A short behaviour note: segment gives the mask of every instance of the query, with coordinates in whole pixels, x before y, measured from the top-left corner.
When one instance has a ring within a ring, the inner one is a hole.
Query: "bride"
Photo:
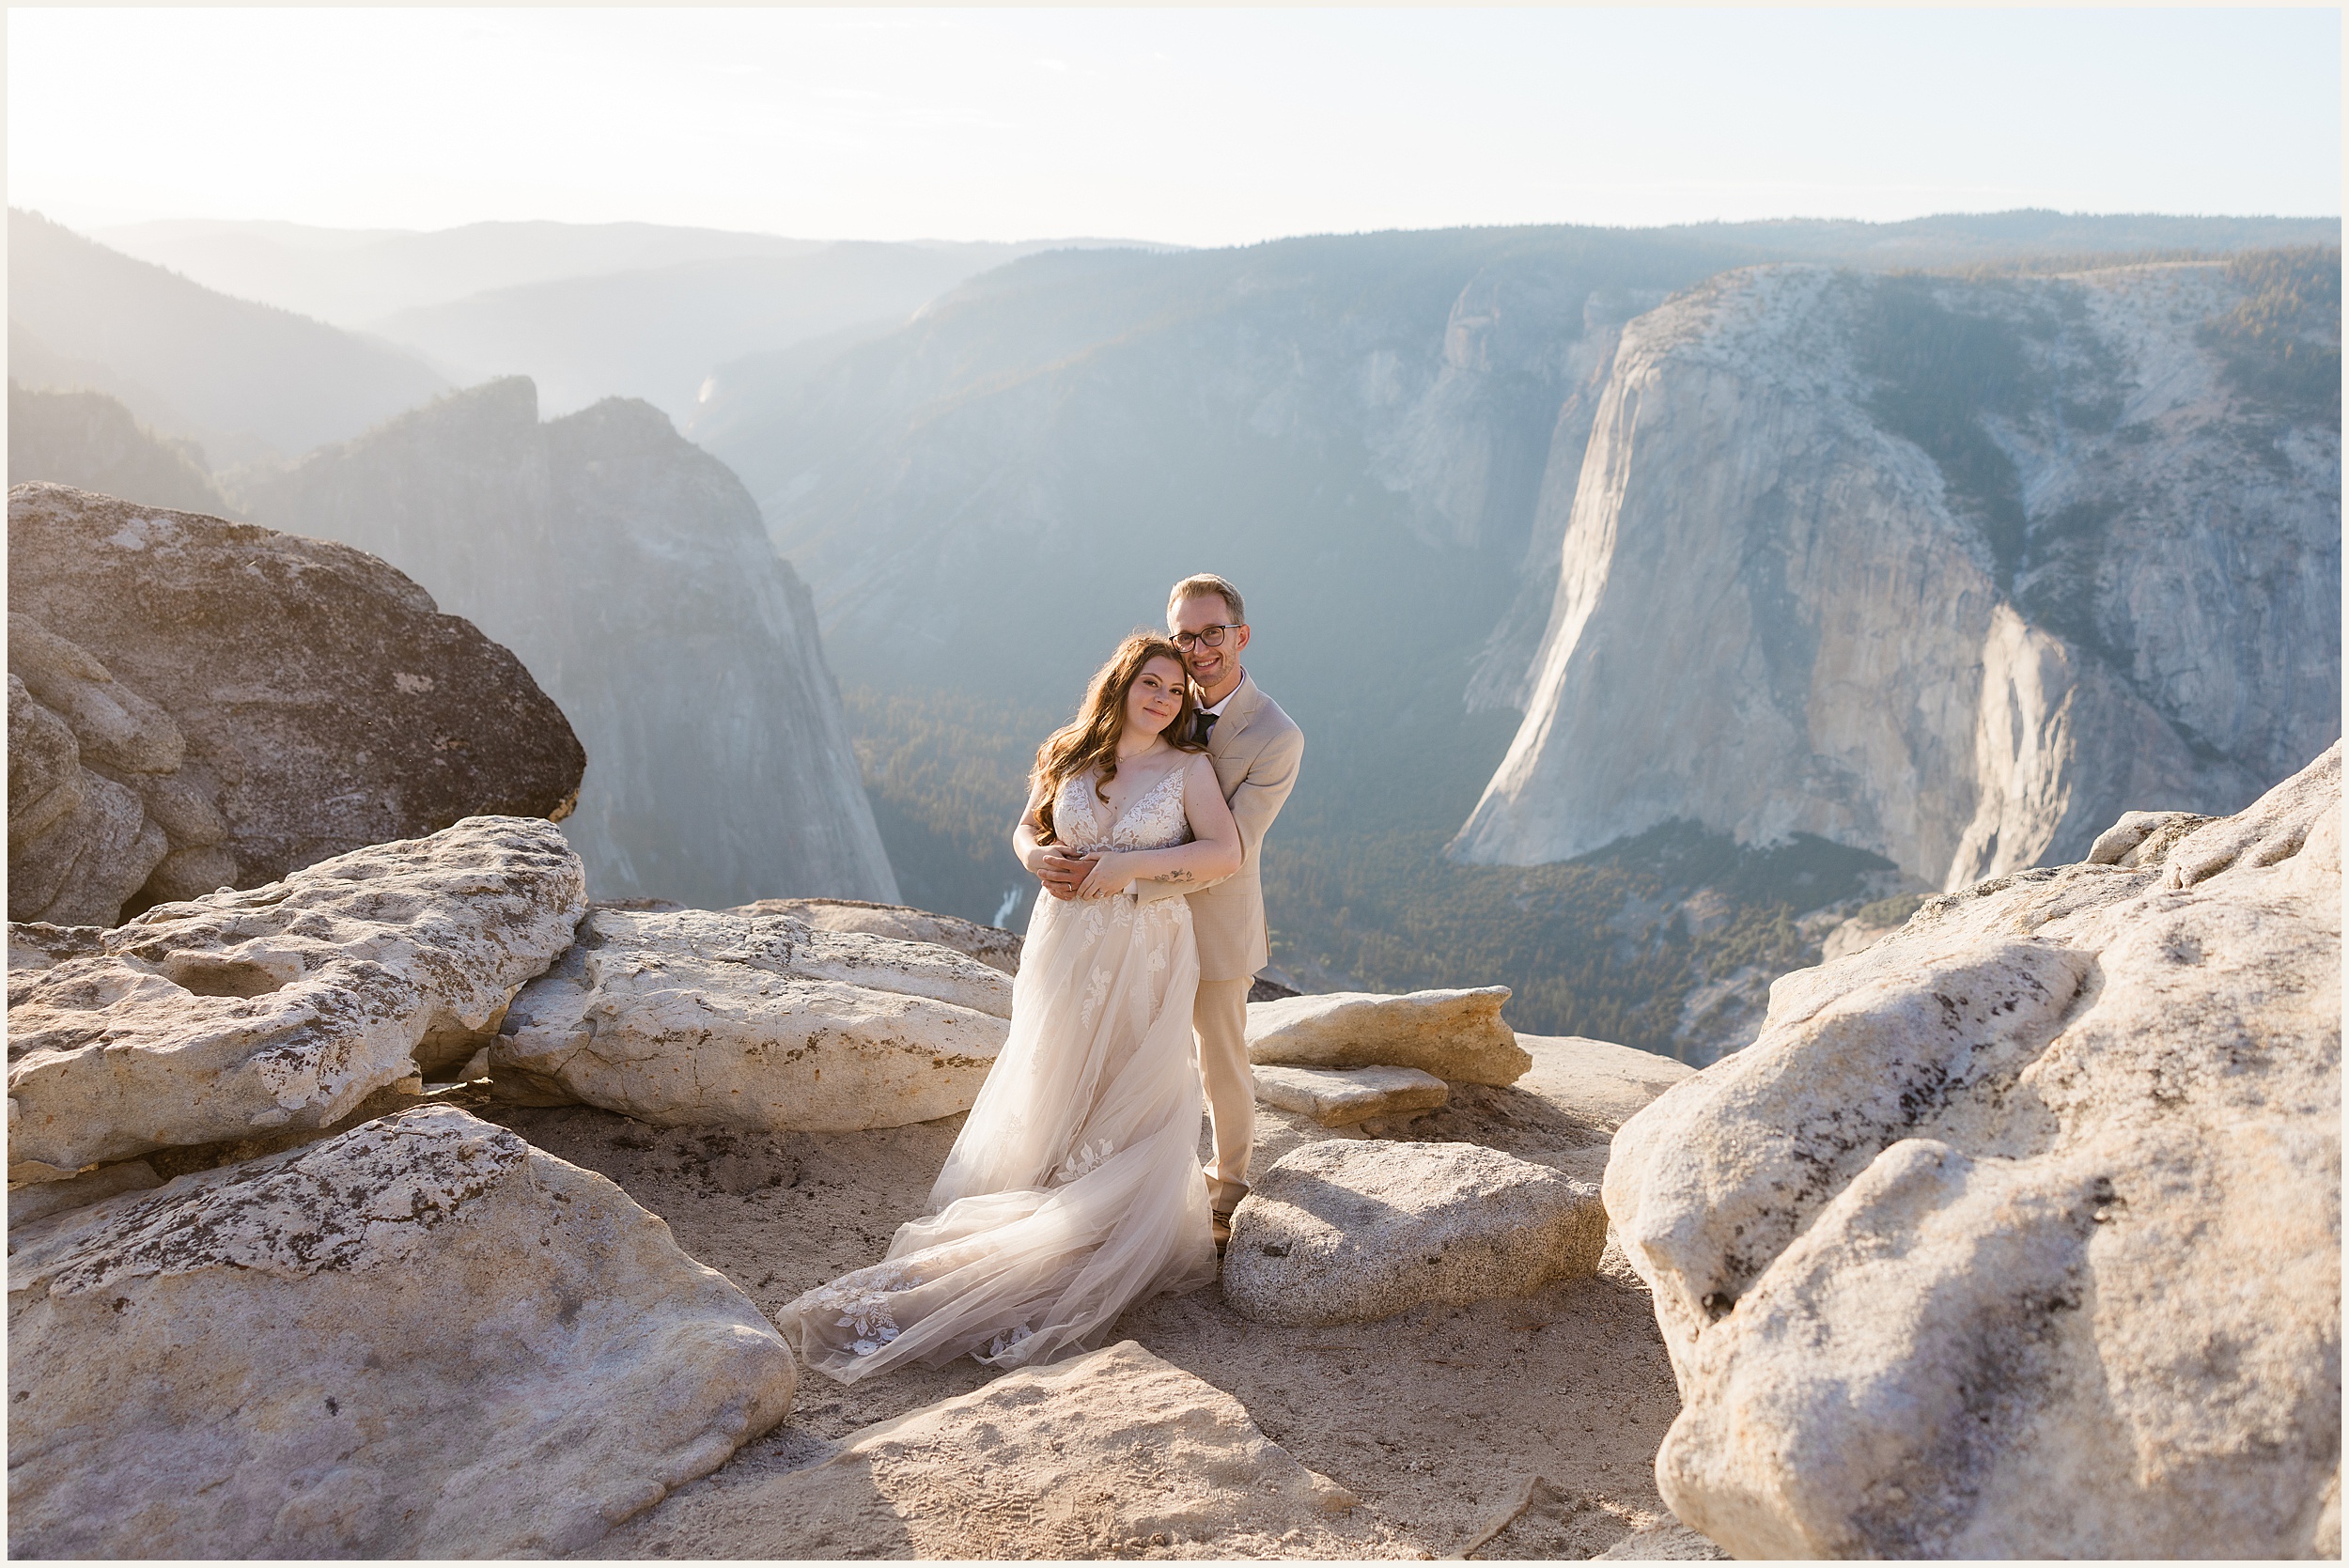
[[[900,1227],[884,1261],[800,1296],[777,1319],[808,1365],[846,1384],[910,1358],[936,1367],[964,1353],[993,1366],[1020,1366],[1097,1343],[1127,1305],[1148,1294],[1205,1284],[1216,1270],[1207,1196],[1197,1159],[1203,1104],[1190,1029],[1199,964],[1186,899],[1136,901],[1135,879],[1208,882],[1241,865],[1240,836],[1193,729],[1193,706],[1179,650],[1162,636],[1135,632],[1094,676],[1079,715],[1040,746],[1015,844],[1024,864],[1045,845],[1097,859],[1072,901],[1038,896],[1016,982],[1009,1034],[930,1193],[928,1215]]]

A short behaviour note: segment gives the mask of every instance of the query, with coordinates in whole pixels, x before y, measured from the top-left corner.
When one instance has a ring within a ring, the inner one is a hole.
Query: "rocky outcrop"
[[[1239,1312],[1264,1323],[1314,1326],[1379,1319],[1428,1301],[1459,1302],[1530,1294],[1553,1281],[1595,1271],[1607,1238],[1607,1219],[1595,1189],[1549,1169],[1472,1143],[1425,1143],[1334,1139],[1306,1143],[1266,1169],[1236,1211],[1222,1272],[1223,1296]]]
[[[596,761],[568,828],[599,897],[657,896],[713,909],[777,893],[894,900],[898,894],[863,786],[806,588],[769,542],[756,505],[725,466],[679,438],[660,411],[617,398],[542,425],[530,381],[512,378],[452,396],[244,487],[239,497],[256,519],[380,552],[518,653],[568,714]]]
[[[188,766],[185,737],[167,712],[122,684],[98,660],[26,614],[8,616],[11,766],[9,918],[63,924],[111,925],[125,908],[195,896],[234,884],[240,875],[211,768]]]
[[[799,920],[818,930],[858,933],[946,946],[1007,974],[1017,974],[1024,939],[1020,935],[996,926],[904,906],[838,898],[770,898],[739,906],[728,912],[742,915],[781,915]]]
[[[2279,1557],[2337,1553],[2341,1408],[2340,750],[2338,746],[2240,815],[2195,827],[2152,864],[2086,863],[2015,873],[1927,903],[1900,931],[1857,955],[1780,979],[1759,1041],[1665,1094],[1619,1131],[1605,1178],[1606,1203],[1631,1263],[1650,1283],[1686,1404],[1657,1462],[1673,1513],[1740,1557]]]
[[[325,1127],[373,1091],[474,1049],[516,989],[568,947],[585,905],[581,865],[553,824],[536,818],[474,817],[425,839],[384,844],[324,862],[258,889],[158,906],[117,930],[11,925],[8,979],[8,1137],[11,1181],[58,1179],[90,1164],[267,1130]]]
[[[1532,1067],[1514,1082],[1517,1090],[1541,1097],[1579,1123],[1612,1132],[1673,1085],[1694,1075],[1695,1069],[1672,1058],[1608,1042],[1580,1037],[1517,1034],[1517,1042],[1532,1058]]]
[[[508,1010],[488,1063],[495,1080],[610,1109],[656,1125],[716,1125],[776,1130],[843,1131],[927,1121],[968,1110],[1007,1035],[1013,982],[996,970],[934,944],[815,929],[789,917],[598,908],[580,926],[576,942],[552,971],[523,988]]]
[[[9,1552],[18,1558],[519,1557],[574,1551],[723,1459],[786,1415],[796,1383],[791,1353],[741,1291],[678,1250],[666,1226],[612,1186],[450,1106],[407,1112],[273,1157],[206,1172],[18,1229],[9,1261]]]
[[[1573,858],[1677,817],[1762,842],[1803,831],[1889,856],[1906,872],[1951,890],[2023,865],[2077,860],[2123,807],[2239,808],[2338,735],[2341,707],[2339,418],[2252,392],[2209,336],[2254,287],[2242,270],[2213,262],[1973,281],[1773,267],[1725,273],[1627,325],[1588,443],[1526,722],[1454,848],[1469,862],[1528,864]]]
[[[824,1462],[731,1489],[709,1483],[680,1494],[604,1542],[603,1551],[625,1555],[842,1559],[869,1558],[1097,1559],[1142,1554],[1211,1558],[1361,1557],[1379,1538],[1348,1492],[1305,1467],[1262,1432],[1234,1397],[1128,1341],[1053,1366],[1008,1373],[974,1391],[854,1433]]]
[[[1444,1080],[1411,1067],[1369,1067],[1342,1071],[1260,1064],[1252,1069],[1255,1095],[1259,1102],[1306,1116],[1323,1126],[1348,1126],[1375,1118],[1405,1115],[1443,1106],[1450,1095]]]
[[[1504,986],[1466,989],[1423,991],[1396,996],[1361,992],[1308,995],[1250,1004],[1247,1034],[1252,1063],[1344,1069],[1376,1066],[1412,1066],[1449,1081],[1508,1085],[1526,1071],[1531,1060],[1499,1015],[1512,992]]]
[[[432,832],[472,815],[562,815],[577,790],[585,760],[564,717],[514,658],[380,560],[340,545],[41,483],[9,490],[9,664],[31,702],[60,720],[79,753],[81,800],[50,823],[69,838],[53,844],[28,825],[74,786],[59,729],[11,698],[11,727],[31,738],[41,761],[31,773],[11,768],[10,918],[113,924],[106,902],[143,856],[148,868],[120,895],[133,906],[206,893],[227,882],[254,886],[347,850]]]

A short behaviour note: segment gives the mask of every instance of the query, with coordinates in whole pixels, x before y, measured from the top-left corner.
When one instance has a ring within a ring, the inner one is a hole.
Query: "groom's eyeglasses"
[[[1178,632],[1171,639],[1179,648],[1188,651],[1199,644],[1210,648],[1221,647],[1226,631],[1239,629],[1240,623],[1206,627],[1195,632]]]

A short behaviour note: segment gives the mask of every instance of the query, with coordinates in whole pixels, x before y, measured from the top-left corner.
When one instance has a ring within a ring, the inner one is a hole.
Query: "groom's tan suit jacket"
[[[1268,942],[1260,874],[1262,839],[1295,785],[1303,748],[1302,730],[1245,674],[1210,734],[1206,752],[1242,837],[1243,860],[1239,869],[1226,877],[1191,889],[1165,882],[1137,882],[1137,898],[1189,896],[1204,983],[1250,979],[1268,961]]]

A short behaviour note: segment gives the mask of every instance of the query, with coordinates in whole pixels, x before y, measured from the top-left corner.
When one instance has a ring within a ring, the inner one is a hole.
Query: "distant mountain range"
[[[640,224],[491,223],[431,232],[335,230],[272,223],[161,222],[101,229],[96,237],[128,255],[171,270],[221,293],[279,306],[397,344],[426,360],[453,385],[512,374],[533,377],[544,404],[558,414],[610,396],[645,397],[679,420],[691,415],[705,381],[718,365],[849,331],[872,335],[900,324],[925,303],[969,276],[1038,250],[1130,244],[1085,239],[1016,242],[840,242]]]
[[[24,385],[106,391],[160,431],[200,442],[213,466],[298,454],[323,442],[346,438],[445,390],[446,381],[414,355],[271,305],[229,298],[165,270],[111,250],[33,213],[11,209],[8,214],[9,374]]]
[[[722,818],[750,794],[687,795],[660,759],[712,712],[726,733],[769,722],[750,689],[697,697],[735,653],[690,652],[660,628],[664,595],[712,626],[750,612],[621,563],[658,549],[672,513],[686,573],[750,571],[738,551],[686,541],[757,515],[813,598],[899,888],[931,908],[1017,922],[1024,883],[1003,845],[1026,754],[1121,631],[1157,619],[1165,585],[1201,568],[1238,579],[1259,634],[1247,663],[1308,730],[1306,770],[1266,863],[1278,961],[1305,980],[1384,987],[1508,981],[1520,1027],[1597,1033],[1702,1058],[1735,1043],[1768,976],[1804,961],[1843,906],[2064,852],[2121,805],[2225,805],[2295,765],[2339,712],[2339,222],[2012,213],[1876,225],[1801,221],[1639,230],[1539,227],[1315,237],[1216,251],[834,245],[639,226],[489,225],[428,237],[227,226],[131,237],[160,255],[404,333],[416,351],[222,296],[29,219],[12,223],[11,247],[97,253],[79,293],[14,269],[10,362],[29,385],[112,390],[172,453],[171,439],[262,426],[274,403],[155,350],[189,329],[104,336],[104,298],[197,297],[223,365],[377,365],[534,369],[552,408],[621,389],[656,400],[756,499],[716,507],[696,466],[646,408],[538,425],[503,394],[454,401],[279,481],[270,461],[222,483],[281,526],[383,529],[384,549],[462,552],[474,533],[537,541],[481,570],[393,560],[496,627],[502,584],[560,554],[565,512],[497,500],[533,462],[593,465],[608,439],[640,463],[592,590],[636,617],[626,673],[677,708],[684,728],[607,741],[642,811]],[[102,408],[45,408],[54,452],[129,450]],[[854,815],[829,785],[790,796],[833,824]],[[1916,603],[1860,615],[1879,577]],[[375,489],[409,495],[396,529]]]

